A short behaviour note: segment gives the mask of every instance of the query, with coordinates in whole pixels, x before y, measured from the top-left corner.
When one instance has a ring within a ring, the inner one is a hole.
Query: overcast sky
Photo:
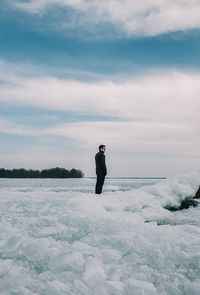
[[[0,167],[9,168],[36,168],[41,169],[59,166],[68,169],[75,168],[80,169],[88,176],[95,176],[94,157],[100,143],[107,146],[106,158],[109,176],[169,176],[195,171],[200,173],[200,16],[200,0],[194,0],[59,0],[2,0],[0,10],[0,163]]]

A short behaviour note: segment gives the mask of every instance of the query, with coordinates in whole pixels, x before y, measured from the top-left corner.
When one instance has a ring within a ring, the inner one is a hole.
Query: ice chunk
[[[49,281],[47,285],[47,290],[46,290],[48,294],[49,295],[65,295],[69,293],[70,293],[70,287],[66,284],[60,281],[56,280],[51,280],[53,281]]]
[[[103,284],[101,285],[96,286],[94,291],[94,295],[110,295]]]
[[[90,255],[95,255],[96,251],[97,250],[93,247],[85,243],[81,242],[77,242],[79,241],[75,242],[73,245],[73,248],[85,254]]]
[[[92,295],[92,293],[91,289],[88,288],[84,283],[79,280],[76,280],[74,281],[75,293],[82,295]]]
[[[117,260],[116,261],[121,259],[122,257],[122,253],[120,251],[113,249],[103,249],[101,252],[101,257],[104,262],[105,263],[112,262],[113,260]]]
[[[91,257],[89,257],[86,263],[85,267],[85,271],[83,276],[83,280],[88,284],[88,286],[94,289],[98,286],[100,286],[105,283],[103,282],[106,280],[106,276],[102,262],[97,258]]]
[[[2,257],[9,258],[14,257],[16,253],[21,244],[22,237],[18,235],[16,237],[15,235],[9,238],[8,239],[5,244],[2,248],[1,251],[3,252]]]
[[[126,294],[135,295],[158,295],[156,289],[153,284],[145,281],[141,281],[133,279],[129,279],[126,288]]]
[[[172,286],[174,285],[168,283],[164,283],[164,288],[167,294],[174,295],[182,295],[182,291],[175,286]]]
[[[110,295],[119,295],[123,294],[124,286],[124,284],[122,282],[118,281],[107,281],[106,285],[106,289],[107,289]]]
[[[198,282],[187,282],[184,287],[184,295],[199,295],[200,293],[200,281],[196,281]]]
[[[50,258],[49,265],[49,269],[54,272],[60,272],[66,270],[72,269],[79,270],[81,269],[84,263],[84,259],[82,254],[79,252],[72,252],[63,255],[57,256]]]

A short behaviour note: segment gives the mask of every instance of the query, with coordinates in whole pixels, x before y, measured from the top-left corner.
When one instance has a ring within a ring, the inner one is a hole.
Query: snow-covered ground
[[[26,179],[0,179],[0,294],[25,295],[64,295],[69,294],[77,295],[81,294],[90,295],[124,294],[147,295],[157,294],[162,295],[200,295],[200,206],[181,211],[171,212],[163,208],[167,206],[178,206],[183,199],[194,195],[200,183],[200,176],[194,173],[170,178],[166,180],[140,180],[128,179],[106,180],[103,195],[97,196],[93,194],[95,179]]]

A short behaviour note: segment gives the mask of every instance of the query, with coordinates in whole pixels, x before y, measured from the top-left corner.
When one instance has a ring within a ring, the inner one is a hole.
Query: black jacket
[[[105,156],[103,152],[99,151],[95,156],[96,168],[96,174],[107,175],[107,170],[105,162]]]

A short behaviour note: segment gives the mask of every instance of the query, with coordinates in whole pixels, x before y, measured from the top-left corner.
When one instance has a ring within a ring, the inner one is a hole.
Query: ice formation
[[[0,210],[1,214],[0,233],[0,294],[5,295],[67,295],[91,294],[102,295],[127,295],[131,294],[140,295],[192,295],[199,294],[200,286],[200,206],[186,210],[171,212],[164,208],[168,206],[178,206],[182,200],[194,196],[200,182],[200,178],[195,172],[186,175],[169,178],[153,184],[144,183],[138,187],[139,180],[134,182],[136,186],[131,189],[123,191],[117,188],[117,183],[107,182],[107,192],[100,196],[94,195],[92,191],[94,180],[73,180],[66,185],[66,180],[17,180],[5,179],[0,181]]]

